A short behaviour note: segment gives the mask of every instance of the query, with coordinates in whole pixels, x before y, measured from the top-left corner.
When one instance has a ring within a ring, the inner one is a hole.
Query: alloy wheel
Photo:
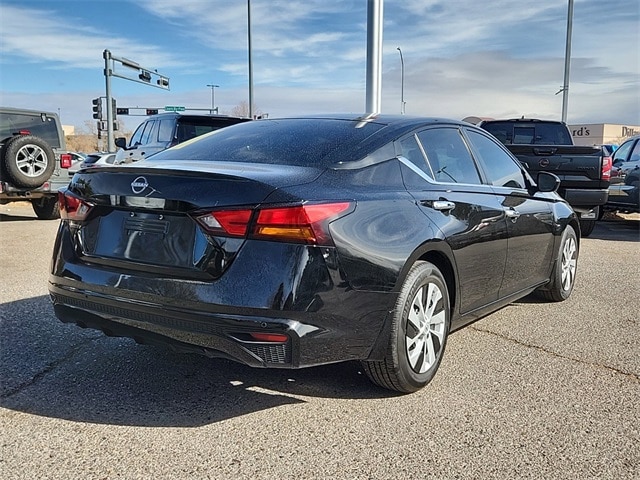
[[[442,352],[445,336],[445,327],[446,315],[442,292],[435,283],[429,283],[418,289],[411,305],[407,321],[405,341],[407,357],[410,366],[416,373],[424,373],[434,366]]]
[[[564,245],[562,253],[562,265],[561,270],[562,288],[566,291],[571,290],[575,278],[577,261],[576,256],[577,248],[575,238],[568,238]]]
[[[47,156],[43,149],[35,145],[25,145],[24,147],[20,148],[17,154],[16,161],[17,166],[27,177],[37,177],[46,169],[48,162]]]

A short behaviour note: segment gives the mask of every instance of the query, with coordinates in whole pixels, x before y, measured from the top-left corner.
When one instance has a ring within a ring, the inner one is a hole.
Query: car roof
[[[0,113],[20,114],[39,115],[44,114],[48,116],[53,116],[57,117],[57,113],[48,111],[38,110],[27,109],[8,107],[0,107]]]

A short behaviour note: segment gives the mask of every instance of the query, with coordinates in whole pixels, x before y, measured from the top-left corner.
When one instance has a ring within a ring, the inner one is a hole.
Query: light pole
[[[251,9],[250,0],[247,0],[247,17],[248,45],[248,59],[249,93],[249,118],[253,119],[253,77],[252,54],[251,24]]]
[[[400,47],[397,47],[398,52],[399,51],[401,63],[401,115],[405,114],[405,106],[406,104],[404,100],[404,63],[402,51]]]
[[[217,113],[217,109],[215,107],[215,96],[214,91],[215,88],[219,88],[221,86],[214,84],[206,84],[208,85],[206,86],[211,88],[211,108],[210,113],[213,114],[215,109],[216,113]]]
[[[573,0],[569,0],[568,4],[567,31],[566,40],[565,61],[563,89],[562,90],[563,94],[562,113],[562,121],[566,123],[567,119],[568,107],[569,83],[570,68],[571,48],[572,27],[573,11]]]

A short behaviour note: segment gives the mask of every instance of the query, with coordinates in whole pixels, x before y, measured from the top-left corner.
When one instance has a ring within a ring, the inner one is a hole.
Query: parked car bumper
[[[609,210],[619,210],[633,212],[640,212],[640,188],[637,183],[635,185],[617,184],[609,186],[609,196],[608,201],[605,207]]]
[[[299,260],[292,261],[290,256],[269,256],[270,269],[278,273],[278,278],[261,269],[228,268],[224,281],[165,278],[147,273],[131,271],[124,275],[104,265],[93,264],[78,257],[64,232],[55,249],[49,288],[56,315],[63,321],[101,330],[108,335],[130,337],[140,343],[167,344],[177,350],[199,353],[212,357],[224,357],[255,367],[297,368],[349,360],[366,359],[371,357],[396,298],[398,293],[365,292],[352,289],[340,277],[339,271],[326,263],[325,258],[334,254],[323,248],[300,245]],[[256,341],[251,334],[260,332],[286,335],[286,342]],[[289,281],[282,282],[282,271],[289,271]],[[226,304],[224,299],[235,298],[234,305]],[[67,229],[63,222],[60,229]]]
[[[609,196],[609,189],[595,189],[591,190],[585,189],[574,189],[568,188],[558,193],[578,212],[587,212],[599,206],[606,204]]]

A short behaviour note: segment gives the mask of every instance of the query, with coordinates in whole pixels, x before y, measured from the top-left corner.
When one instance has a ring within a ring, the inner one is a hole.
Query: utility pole
[[[210,113],[213,114],[215,109],[215,113],[219,113],[218,112],[217,108],[215,108],[214,91],[215,88],[219,88],[221,86],[214,84],[206,84],[208,85],[206,86],[211,88],[211,108]]]
[[[117,77],[154,87],[169,90],[169,77],[161,74],[155,69],[151,69],[143,67],[136,62],[128,59],[114,56],[108,49],[103,50],[103,56],[105,63],[104,73],[105,79],[107,123],[107,152],[115,152],[114,131],[114,121],[116,117],[116,108],[115,101],[112,101],[111,86],[111,77]],[[114,71],[117,63],[129,69],[133,70],[138,74],[137,78],[121,73]],[[100,115],[99,120],[104,120]],[[154,85],[152,79],[156,80]]]
[[[111,104],[111,100],[112,96],[111,91],[111,78],[113,74],[113,71],[111,67],[111,52],[105,49],[103,52],[103,56],[105,63],[104,75],[105,75],[106,108],[107,114],[107,146],[106,150],[109,152],[116,152],[115,146],[113,123],[113,117],[114,113]]]
[[[253,120],[253,79],[252,56],[251,29],[251,13],[250,0],[247,0],[247,10],[248,32],[248,64],[249,86],[249,117]]]
[[[383,0],[368,0],[367,17],[367,59],[366,64],[367,68],[366,73],[366,114],[376,114],[381,112],[382,56],[383,7]]]
[[[564,78],[562,90],[563,94],[562,111],[562,121],[566,123],[567,120],[569,85],[570,66],[571,48],[572,26],[573,8],[573,0],[568,0],[567,36],[566,39],[565,64],[564,69]]]

